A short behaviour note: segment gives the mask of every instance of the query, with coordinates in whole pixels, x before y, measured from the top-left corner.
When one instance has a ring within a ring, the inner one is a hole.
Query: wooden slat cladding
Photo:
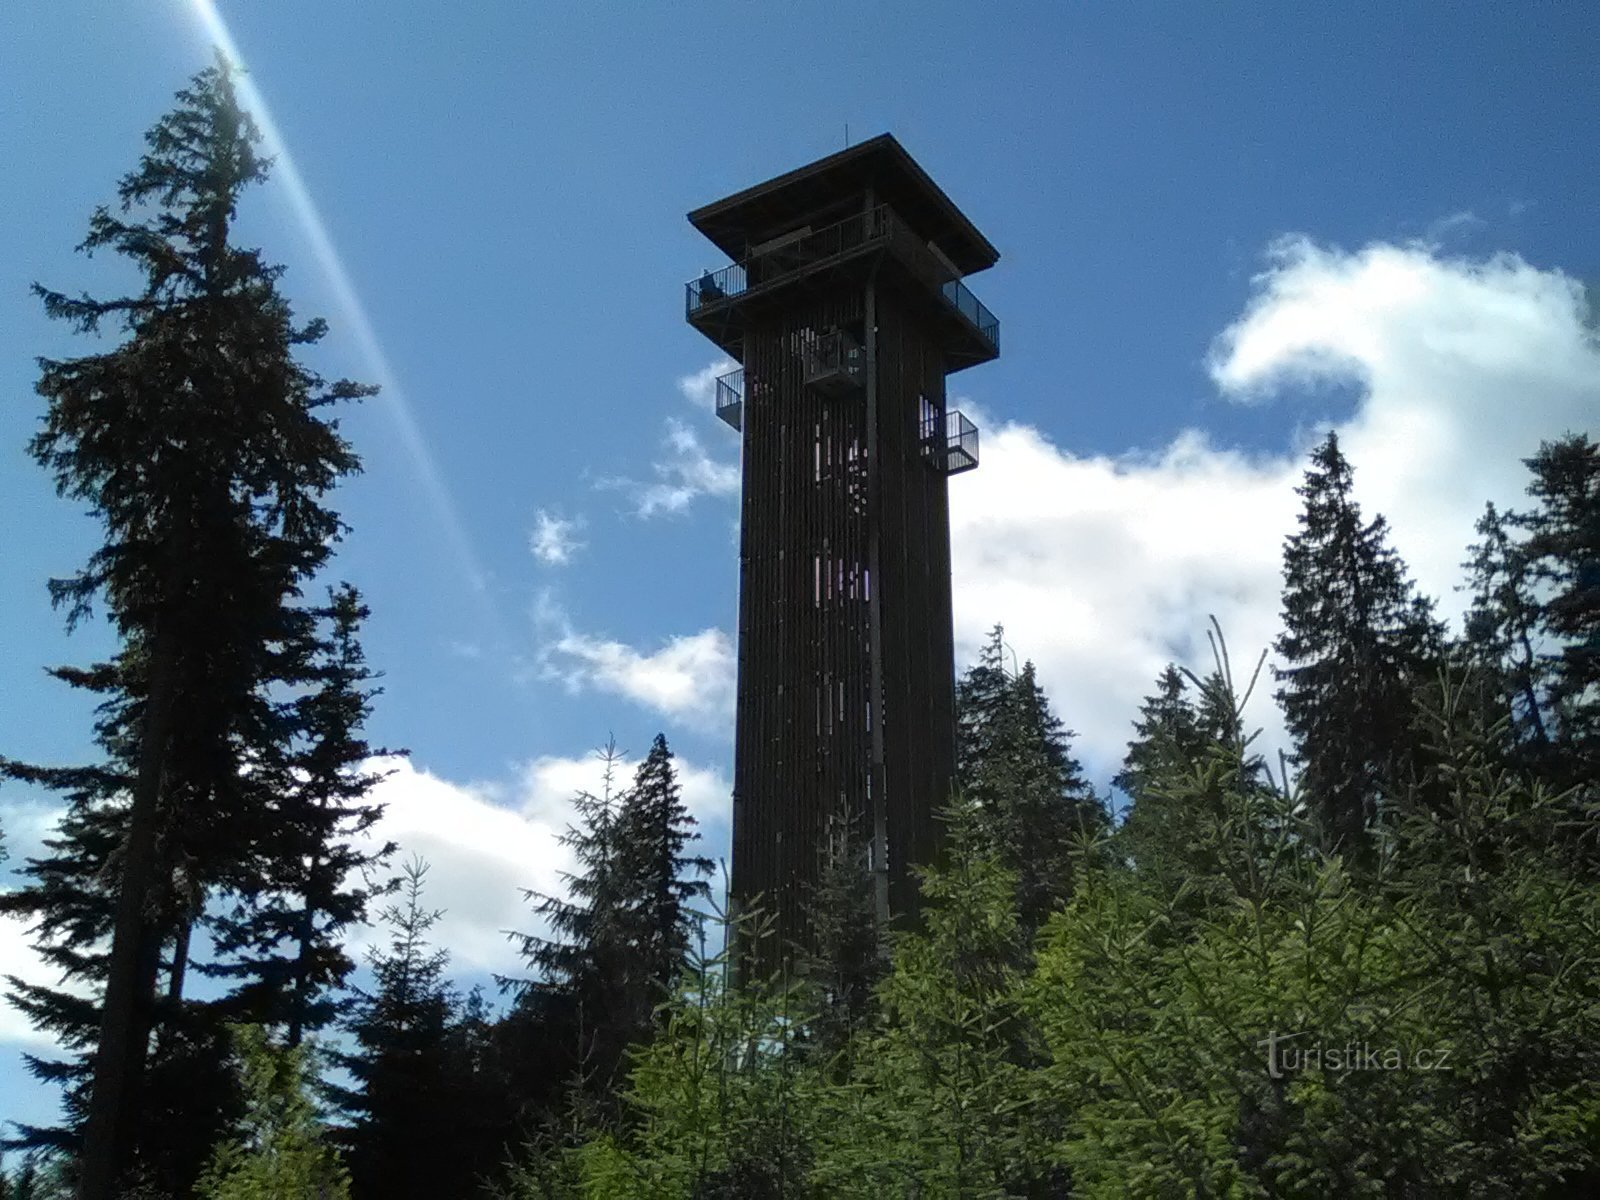
[[[776,946],[809,944],[807,903],[832,846],[864,844],[872,834],[872,722],[881,720],[889,911],[896,916],[916,911],[914,864],[930,862],[937,849],[936,809],[948,794],[954,758],[953,682],[947,482],[923,457],[920,432],[926,404],[944,411],[944,358],[937,336],[892,293],[876,291],[878,571],[871,570],[868,502],[867,403],[864,389],[830,398],[803,384],[806,341],[841,328],[864,340],[865,289],[845,285],[837,296],[812,300],[749,332],[745,341],[744,476],[741,547],[733,866],[734,897],[744,907],[757,900],[776,921]],[[880,589],[882,697],[872,691],[871,589]],[[776,951],[768,946],[760,955],[764,969],[777,965]]]
[[[862,292],[848,287],[835,296],[811,300],[749,330],[745,339],[744,459],[734,809],[733,893],[742,906],[757,900],[776,920],[777,946],[807,942],[804,908],[831,845],[846,828],[865,828],[870,754],[869,576],[866,495],[866,407],[861,390],[830,398],[804,384],[806,344],[835,329],[861,329]]]
[[[915,913],[916,883],[910,867],[932,861],[937,849],[937,809],[947,799],[954,766],[954,681],[947,480],[924,460],[921,441],[922,405],[945,408],[945,360],[940,344],[925,322],[915,318],[894,294],[880,291],[876,298],[877,327],[879,548],[881,577],[884,764],[888,825],[889,908],[894,915]]]

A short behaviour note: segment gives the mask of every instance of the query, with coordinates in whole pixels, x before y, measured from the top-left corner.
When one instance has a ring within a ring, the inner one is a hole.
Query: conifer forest
[[[6,980],[5,1001],[61,1048],[27,1056],[26,1070],[60,1096],[56,1120],[5,1126],[0,1200],[447,1200],[763,1200],[780,1197],[1576,1197],[1600,1195],[1600,452],[1592,432],[1554,428],[1522,467],[1527,499],[1513,510],[1488,506],[1460,558],[1467,619],[1453,632],[1395,550],[1385,518],[1356,504],[1352,465],[1332,433],[1305,460],[1296,527],[1282,548],[1281,634],[1273,646],[1242,646],[1204,611],[1192,614],[1209,659],[1151,678],[1110,789],[1086,778],[1069,725],[998,624],[975,661],[956,664],[957,787],[940,798],[943,853],[920,870],[921,918],[880,929],[864,856],[845,838],[811,901],[817,943],[763,975],[737,953],[763,913],[735,910],[683,796],[674,747],[658,735],[641,762],[604,745],[604,788],[572,797],[563,841],[575,866],[559,892],[527,891],[518,973],[463,989],[436,925],[453,900],[409,847],[372,843],[385,750],[366,739],[384,665],[363,653],[368,602],[341,570],[340,485],[362,469],[339,419],[378,389],[304,365],[328,326],[291,308],[291,277],[235,236],[237,206],[274,168],[221,56],[185,86],[108,203],[91,213],[82,248],[127,264],[138,286],[93,297],[68,280],[35,285],[47,315],[82,335],[83,356],[40,360],[31,460],[94,526],[97,546],[69,577],[39,582],[67,624],[108,623],[115,649],[96,662],[11,664],[93,697],[92,756],[73,764],[0,757],[0,786],[49,793],[65,815],[0,900],[52,973]],[[1257,732],[1270,710],[1292,749],[1269,754]],[[361,925],[383,930],[367,957],[346,936]]]

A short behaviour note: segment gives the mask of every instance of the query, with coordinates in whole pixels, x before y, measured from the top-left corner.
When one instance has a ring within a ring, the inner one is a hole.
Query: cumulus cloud
[[[637,515],[643,517],[684,512],[698,497],[727,497],[737,495],[740,484],[740,468],[737,459],[723,460],[714,458],[703,446],[697,433],[677,419],[669,419],[664,440],[665,456],[654,464],[655,480],[634,487]]]
[[[28,796],[25,792],[12,790],[0,807],[0,829],[4,830],[7,859],[1,869],[20,870],[28,858],[41,856],[45,851],[44,842],[52,833],[64,810],[57,804]],[[27,922],[21,918],[0,917],[0,979],[12,975],[29,982],[64,987],[78,994],[87,994],[80,986],[64,983],[56,969],[46,964],[32,946]],[[48,1051],[56,1047],[53,1037],[33,1029],[21,1012],[0,998],[0,1043],[13,1043],[33,1052]]]
[[[1169,658],[1205,668],[1205,615],[1219,615],[1239,669],[1249,666],[1278,631],[1281,541],[1293,528],[1306,449],[1329,423],[1311,404],[1328,382],[1356,386],[1356,411],[1337,424],[1365,512],[1384,512],[1417,582],[1449,616],[1459,611],[1459,565],[1484,502],[1520,503],[1526,474],[1520,462],[1544,439],[1591,426],[1600,405],[1600,358],[1578,284],[1559,272],[1541,270],[1510,254],[1474,260],[1446,257],[1430,246],[1374,245],[1352,252],[1290,237],[1273,246],[1243,314],[1216,339],[1207,364],[1221,394],[1244,404],[1295,400],[1305,404],[1304,432],[1278,453],[1247,455],[1187,430],[1161,451],[1112,457],[1075,455],[1035,428],[1012,423],[986,434],[983,468],[951,484],[956,629],[962,661],[968,661],[990,625],[1003,621],[1009,642],[1035,660],[1059,711],[1080,732],[1079,751],[1094,774],[1106,778],[1120,759],[1138,703]],[[1261,704],[1256,719],[1273,730],[1277,717]]]
[[[721,376],[736,369],[739,364],[730,358],[721,357],[700,370],[680,377],[678,381],[679,390],[689,402],[706,412],[714,412],[715,404],[716,380]]]
[[[1282,460],[1257,460],[1212,446],[1202,435],[1187,432],[1158,456],[1117,458],[1074,456],[1031,427],[1008,423],[986,439],[983,467],[952,485],[953,594],[959,662],[970,662],[991,625],[1004,623],[1007,642],[1035,663],[1058,711],[1079,735],[1077,749],[1094,775],[1105,779],[1120,758],[1139,699],[1168,660],[1206,667],[1204,628],[1207,613],[1218,613],[1239,668],[1272,638],[1276,627],[1279,545],[1293,518],[1292,465]]]
[[[653,479],[639,480],[628,477],[612,477],[601,480],[597,486],[623,491],[631,497],[636,515],[643,518],[684,513],[699,497],[736,497],[740,484],[740,467],[736,456],[731,459],[717,459],[705,448],[698,433],[676,418],[668,418],[663,442],[663,455],[652,465]]]
[[[579,536],[585,524],[582,518],[566,518],[540,507],[535,513],[535,523],[529,538],[530,550],[541,563],[553,566],[566,566],[575,554],[586,546]]]
[[[435,930],[437,944],[450,950],[453,970],[516,972],[516,955],[503,930],[530,928],[530,911],[519,890],[559,891],[562,871],[571,867],[569,853],[558,841],[567,817],[556,804],[523,806],[524,796],[495,786],[449,781],[403,758],[374,763],[392,772],[374,791],[374,798],[386,806],[383,818],[370,832],[371,844],[395,841],[403,857],[418,855],[429,863],[425,897],[430,906],[444,910],[443,918]],[[364,948],[386,940],[385,931],[368,928],[356,933],[351,940]]]
[[[731,727],[737,661],[730,636],[721,629],[709,628],[693,634],[672,636],[651,650],[641,650],[626,643],[573,629],[569,618],[545,598],[537,619],[545,637],[539,653],[542,677],[560,682],[573,694],[591,690],[617,695],[698,730],[725,731]]]
[[[1356,491],[1363,504],[1390,517],[1396,544],[1424,587],[1447,601],[1475,521],[1487,499],[1502,505],[1520,503],[1528,476],[1521,460],[1535,452],[1541,440],[1592,427],[1600,410],[1600,348],[1588,328],[1585,292],[1578,281],[1504,254],[1476,260],[1442,257],[1425,247],[1378,245],[1348,253],[1295,237],[1276,244],[1247,311],[1218,339],[1210,360],[1212,376],[1225,395],[1254,400],[1291,390],[1297,381],[1318,378],[1358,382],[1364,390],[1355,414],[1339,426],[1342,445],[1357,470]]]
[[[599,750],[581,757],[541,756],[524,765],[521,774],[518,810],[524,817],[564,825],[570,818],[572,797],[582,792],[598,795],[604,791],[604,763]],[[713,827],[728,824],[731,784],[719,770],[675,757],[675,769],[683,800],[691,815],[703,825]],[[617,747],[622,757],[616,768],[612,785],[615,793],[628,787],[648,747]]]

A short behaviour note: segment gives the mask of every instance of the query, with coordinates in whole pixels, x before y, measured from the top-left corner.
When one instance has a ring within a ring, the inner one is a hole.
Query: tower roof
[[[891,134],[885,133],[692,211],[687,217],[697,229],[735,261],[744,254],[753,236],[779,231],[789,219],[801,220],[831,202],[871,187],[879,201],[889,204],[911,228],[932,242],[965,275],[992,267],[1000,254]]]

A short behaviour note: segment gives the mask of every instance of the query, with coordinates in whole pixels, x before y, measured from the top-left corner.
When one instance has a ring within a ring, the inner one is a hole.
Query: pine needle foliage
[[[1004,666],[1004,630],[996,625],[973,668],[957,683],[957,784],[978,813],[978,831],[989,840],[1000,863],[1015,876],[1023,925],[1033,931],[1071,894],[1074,859],[1082,842],[1103,833],[1108,823],[1106,808],[1083,777],[1081,766],[1070,752],[1071,734],[1052,710],[1031,661],[1008,674]]]
[[[781,986],[731,980],[725,963],[695,958],[653,1041],[635,1050],[620,1120],[568,1131],[520,1158],[509,1197],[967,1197],[1587,1195],[1600,1185],[1600,983],[1588,967],[1600,954],[1600,889],[1558,841],[1570,796],[1503,762],[1500,730],[1483,721],[1474,679],[1448,671],[1417,696],[1414,723],[1428,776],[1392,796],[1388,818],[1375,829],[1376,864],[1357,868],[1323,844],[1286,772],[1274,783],[1256,749],[1244,708],[1262,668],[1237,680],[1220,630],[1213,628],[1214,671],[1184,679],[1199,692],[1205,735],[1140,759],[1139,803],[1157,799],[1190,844],[1183,869],[1153,869],[1124,853],[1083,855],[1068,902],[1048,918],[1029,956],[1014,875],[999,861],[976,802],[959,799],[949,815],[948,861],[924,872],[924,927],[897,936],[870,1014],[832,1057],[808,1052],[817,1015]]]
[[[348,1176],[334,1150],[324,1141],[313,1103],[308,1095],[305,1047],[274,1047],[259,1026],[239,1026],[233,1031],[247,1105],[238,1135],[218,1146],[196,1188],[196,1200],[349,1200]]]
[[[287,695],[314,671],[305,651],[316,615],[300,603],[302,590],[326,563],[344,529],[326,493],[360,464],[326,410],[375,391],[348,380],[326,382],[299,360],[327,331],[322,321],[297,322],[277,286],[282,270],[233,240],[233,222],[242,198],[269,174],[257,127],[237,101],[233,67],[220,57],[178,93],[176,106],[150,129],[143,159],[120,182],[117,206],[96,209],[81,250],[113,253],[133,269],[141,282],[130,294],[104,300],[35,286],[47,314],[88,335],[116,330],[122,339],[107,352],[39,362],[44,417],[28,449],[65,497],[83,504],[104,535],[81,569],[49,586],[71,627],[101,607],[120,644],[108,661],[52,671],[57,679],[100,697],[94,734],[103,759],[83,768],[40,767],[0,759],[0,776],[64,794],[70,813],[49,857],[28,865],[26,886],[6,897],[6,911],[30,919],[42,951],[97,997],[88,1006],[68,992],[13,987],[35,1022],[64,1036],[76,1059],[33,1066],[36,1073],[65,1084],[66,1123],[52,1131],[25,1131],[24,1140],[81,1149],[85,1200],[111,1200],[119,1177],[145,1174],[181,1190],[192,1181],[206,1146],[203,1120],[168,1128],[164,1119],[186,1092],[219,1114],[223,1032],[183,995],[191,935],[212,902],[273,890],[274,798],[286,784],[298,730]]]
[[[1415,690],[1432,677],[1440,655],[1442,633],[1427,602],[1414,592],[1402,561],[1389,543],[1387,522],[1381,515],[1366,521],[1353,495],[1353,472],[1333,432],[1314,450],[1304,483],[1296,490],[1304,502],[1297,529],[1284,546],[1283,632],[1275,647],[1287,665],[1275,672],[1281,685],[1277,695],[1296,744],[1303,792],[1324,843],[1360,858],[1368,853],[1367,830],[1422,770],[1409,730]]]

